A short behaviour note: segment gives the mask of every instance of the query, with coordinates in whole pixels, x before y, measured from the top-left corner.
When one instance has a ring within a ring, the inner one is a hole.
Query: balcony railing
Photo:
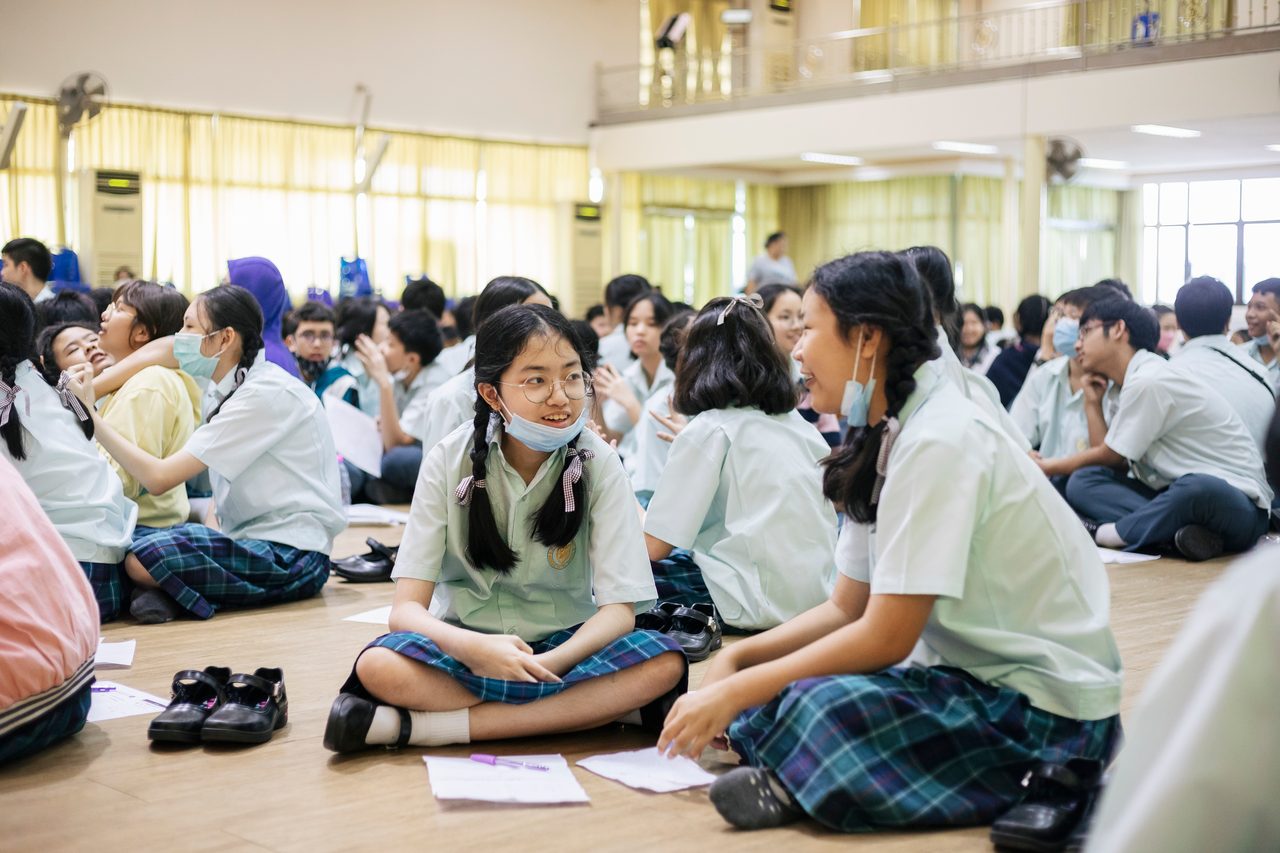
[[[1198,55],[1235,53],[1240,45],[1233,37],[1261,34],[1272,49],[1280,48],[1280,0],[1180,0],[1176,2],[1137,2],[1133,0],[1056,0],[1000,11],[936,20],[852,30],[777,46],[753,46],[716,55],[683,56],[670,49],[657,50],[652,63],[597,69],[597,118],[603,123],[644,119],[740,105],[772,96],[795,98],[801,93],[813,93],[811,97],[847,96],[1045,71],[1080,70],[1099,64],[1113,65],[1179,58],[1178,46],[1201,44]]]

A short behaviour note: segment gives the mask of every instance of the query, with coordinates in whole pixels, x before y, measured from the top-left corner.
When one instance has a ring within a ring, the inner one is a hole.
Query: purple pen
[[[550,770],[549,766],[544,765],[508,759],[489,754],[470,754],[470,760],[494,766],[503,766],[528,769],[545,772]]]

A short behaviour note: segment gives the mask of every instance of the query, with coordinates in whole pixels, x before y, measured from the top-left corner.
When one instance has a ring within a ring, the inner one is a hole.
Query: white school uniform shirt
[[[1070,357],[1060,356],[1040,366],[1033,367],[1011,407],[1009,415],[1022,431],[1028,441],[1045,459],[1062,458],[1089,449],[1090,444],[1083,390],[1072,390],[1069,375]]]
[[[139,507],[124,495],[121,481],[104,458],[99,455],[96,443],[85,437],[76,415],[63,406],[60,398],[28,360],[16,365],[15,382],[21,389],[14,402],[12,412],[20,417],[26,459],[18,460],[9,457],[78,561],[117,564],[124,560],[132,539]],[[0,446],[8,456],[7,444],[0,440]]]
[[[634,492],[640,497],[652,495],[668,460],[671,443],[658,437],[659,431],[667,431],[666,427],[649,413],[654,412],[669,417],[671,413],[669,402],[672,388],[666,387],[653,394],[643,403],[641,420],[635,427],[636,438],[634,460],[623,460],[630,475]]]
[[[727,624],[746,629],[766,629],[777,625],[828,599],[834,579],[835,511],[822,494],[820,461],[831,452],[818,433],[795,411],[770,416],[755,408],[730,408],[699,413],[676,438],[646,515],[645,532],[676,547],[691,549],[714,603]]]
[[[1103,720],[1120,712],[1121,661],[1109,624],[1109,585],[1097,549],[1075,515],[1029,456],[988,416],[947,379],[923,367],[916,372],[917,387],[898,414],[902,429],[893,445],[874,525],[846,522],[837,549],[837,568],[847,577],[870,585],[872,595],[937,595],[921,638],[905,664],[959,667],[984,682],[1020,691],[1037,708],[1077,720]]]
[[[402,430],[413,435],[404,424],[418,422],[424,419],[429,397],[437,389],[453,378],[453,374],[447,366],[439,364],[437,359],[421,368],[409,386],[405,387],[398,381],[393,381],[393,392]]]
[[[208,466],[222,532],[231,538],[264,540],[308,551],[330,554],[333,538],[347,526],[342,507],[336,448],[319,398],[309,388],[260,353],[243,381],[212,419],[197,428],[183,449]],[[218,384],[224,396],[234,384],[234,371]]]
[[[583,430],[576,445],[595,454],[585,463],[586,509],[577,537],[566,547],[548,546],[535,540],[533,518],[554,489],[561,489],[566,448],[551,453],[528,485],[504,458],[501,448],[503,432],[499,422],[490,427],[484,490],[506,543],[520,558],[508,574],[472,566],[466,557],[469,508],[460,504],[454,492],[472,470],[473,426],[462,426],[426,452],[415,488],[410,514],[392,576],[435,582],[430,612],[438,618],[482,633],[510,633],[531,643],[588,620],[603,604],[635,604],[638,611],[649,608],[657,595],[634,498],[618,455],[592,431]]]
[[[421,443],[425,452],[464,423],[474,423],[476,397],[474,366],[465,370],[428,394],[422,406],[416,407],[402,418],[402,428]]]
[[[947,377],[961,392],[966,397],[994,419],[1009,436],[1025,451],[1030,451],[1031,447],[1021,429],[1013,420],[1001,402],[998,391],[988,378],[965,368],[948,342],[945,331],[940,325],[937,329],[937,340],[941,355],[929,363],[934,371]]]
[[[443,350],[436,359],[434,363],[438,363],[448,371],[450,376],[456,376],[465,369],[468,362],[473,358],[475,350],[475,335],[466,338],[454,346]]]
[[[630,346],[626,338],[624,325],[620,322],[611,333],[598,340],[598,352],[600,364],[609,364],[620,372],[624,372],[632,363]]]
[[[51,286],[46,284],[33,300],[34,305],[53,300],[57,296]]]
[[[1244,345],[1244,350],[1251,358],[1264,367],[1273,387],[1280,392],[1280,355],[1274,356],[1270,363],[1264,363],[1260,351],[1260,344],[1255,340],[1251,340]]]
[[[1261,508],[1269,510],[1273,495],[1265,476],[1263,461],[1258,447],[1241,418],[1210,382],[1180,369],[1153,353],[1144,350],[1136,352],[1126,371],[1119,397],[1119,407],[1111,420],[1105,440],[1107,446],[1130,461],[1131,475],[1152,489],[1165,489],[1180,477],[1191,474],[1207,474],[1220,478],[1246,495]]]
[[[379,386],[366,372],[353,347],[351,351],[339,360],[338,365],[349,372],[357,390],[360,409],[366,414],[375,419],[379,417],[381,409],[380,392]],[[346,392],[346,386],[339,381],[325,393],[333,393],[340,397]]]
[[[1266,368],[1247,354],[1243,348],[1234,344],[1224,335],[1207,335],[1188,340],[1170,361],[1174,367],[1201,379],[1213,386],[1239,415],[1260,449],[1263,453],[1270,422],[1276,411],[1276,395]]]
[[[638,436],[625,408],[611,399],[604,402],[602,415],[609,430],[624,435],[618,446],[618,453],[622,456],[628,474],[633,474],[638,464],[637,455]],[[648,382],[641,362],[635,359],[622,374],[623,380],[627,382],[637,399],[643,403],[658,393],[671,392],[674,382],[674,373],[660,360],[652,382]]]

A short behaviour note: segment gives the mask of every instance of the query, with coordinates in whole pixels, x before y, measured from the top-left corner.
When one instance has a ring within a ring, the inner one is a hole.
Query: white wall
[[[617,65],[637,62],[637,0],[368,0],[362,4],[341,0],[93,0],[9,0],[3,4],[4,47],[0,56],[0,91],[51,96],[64,76],[89,68],[104,74],[116,99],[137,103],[341,122],[354,122],[353,90],[363,82],[375,95],[370,123],[422,130],[537,141],[584,143],[594,111],[594,63]]]

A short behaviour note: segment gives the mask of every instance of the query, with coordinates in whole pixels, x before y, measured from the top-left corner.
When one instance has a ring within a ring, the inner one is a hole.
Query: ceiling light
[[[1078,161],[1079,165],[1089,168],[1104,170],[1123,170],[1129,168],[1129,163],[1115,160],[1092,158],[1082,158]]]
[[[1131,130],[1136,133],[1159,136],[1178,138],[1196,138],[1202,136],[1200,131],[1169,126],[1142,124],[1132,126]]]
[[[800,155],[801,161],[841,166],[857,166],[863,163],[863,159],[855,156],[829,154],[809,152],[805,152]]]
[[[980,155],[994,155],[999,153],[998,147],[994,145],[969,143],[949,141],[939,141],[932,144],[933,150]]]
[[[1280,152],[1280,144],[1274,144],[1272,145],[1266,145],[1265,148],[1270,151],[1276,152]]]

